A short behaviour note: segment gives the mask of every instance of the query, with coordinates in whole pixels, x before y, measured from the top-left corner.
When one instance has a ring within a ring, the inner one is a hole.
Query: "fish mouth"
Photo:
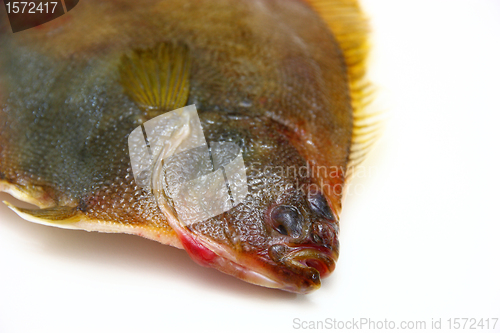
[[[295,280],[295,283],[289,283],[284,289],[298,293],[308,293],[321,287],[321,278],[325,278],[334,271],[338,257],[338,253],[323,247],[308,246],[292,247],[282,244],[275,244],[269,248],[268,252],[271,259],[275,262],[281,264],[282,268],[280,273],[284,273],[290,275],[290,280]]]
[[[272,245],[268,252],[276,252],[272,250],[286,250],[277,256],[271,256],[273,264],[265,264],[262,258],[241,258],[238,260],[230,259],[222,255],[218,256],[216,265],[207,265],[226,273],[253,284],[275,289],[279,289],[294,293],[307,294],[317,289],[321,286],[321,278],[324,278],[331,274],[335,268],[338,256],[332,251],[326,251],[322,249],[312,248],[295,248],[280,244]]]
[[[184,248],[193,259],[202,266],[211,267],[250,283],[270,288],[283,290],[295,293],[306,294],[318,289],[321,285],[321,279],[329,275],[335,268],[335,264],[338,256],[336,252],[328,250],[326,247],[304,246],[291,247],[283,244],[276,244],[271,246],[266,257],[263,252],[257,256],[240,255],[233,253],[232,249],[216,244],[212,241],[184,233],[180,238]]]
[[[314,270],[319,273],[321,278],[328,276],[332,272],[335,267],[335,260],[330,256],[326,254],[321,251],[313,249],[303,249],[301,250],[294,251],[289,254],[284,256],[284,261],[286,265],[295,267],[299,267],[303,269],[310,270]]]

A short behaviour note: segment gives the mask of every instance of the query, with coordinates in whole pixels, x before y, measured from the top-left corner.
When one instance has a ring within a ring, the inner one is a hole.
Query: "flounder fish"
[[[338,233],[342,194],[349,168],[359,163],[373,141],[373,128],[364,109],[368,85],[365,70],[367,24],[355,0],[109,0],[85,0],[64,16],[31,29],[12,34],[6,17],[0,17],[0,190],[40,207],[32,210],[7,205],[26,220],[62,228],[134,234],[185,250],[196,262],[258,285],[300,293],[314,291],[335,268],[339,249]],[[176,162],[171,159],[193,149],[200,151]],[[186,146],[198,131],[197,145]],[[151,136],[158,128],[163,135]],[[175,191],[169,182],[179,183]]]

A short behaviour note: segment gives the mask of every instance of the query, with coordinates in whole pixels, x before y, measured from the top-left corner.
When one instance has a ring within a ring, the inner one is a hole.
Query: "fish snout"
[[[268,253],[271,259],[281,267],[279,271],[291,280],[295,281],[291,286],[294,292],[307,293],[320,287],[321,285],[321,279],[329,275],[335,268],[336,256],[332,256],[331,252],[317,247],[305,246],[292,247],[284,244],[275,244],[269,248]]]
[[[293,206],[287,205],[280,205],[272,208],[269,214],[269,220],[272,228],[282,236],[278,238],[278,245],[284,246],[290,249],[295,248],[308,248],[316,250],[322,253],[329,254],[337,260],[339,246],[338,235],[339,229],[338,224],[335,220],[323,217],[311,221],[305,218],[298,209]],[[278,258],[275,254],[274,258]],[[282,251],[274,252],[277,253]]]
[[[305,292],[318,288],[321,284],[321,278],[325,278],[334,271],[338,257],[338,252],[339,244],[337,236],[337,228],[334,222],[326,221],[320,221],[318,222],[313,222],[309,229],[308,236],[303,238],[300,244],[296,243],[281,243],[272,245],[268,250],[269,257],[275,262],[291,273],[300,276]]]
[[[339,254],[338,223],[325,198],[320,194],[309,194],[309,210],[303,206],[287,205],[279,205],[269,208],[267,215],[267,225],[274,229],[274,238],[267,252],[270,259],[277,265],[275,273],[281,276],[290,282],[285,289],[301,293],[307,293],[321,286],[321,278],[325,278],[334,271]]]

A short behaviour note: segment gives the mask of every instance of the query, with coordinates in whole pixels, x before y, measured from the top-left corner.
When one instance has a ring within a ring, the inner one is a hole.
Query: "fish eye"
[[[327,219],[332,220],[334,220],[334,217],[331,208],[330,208],[326,199],[320,192],[316,191],[311,191],[313,192],[309,192],[308,199],[309,205],[312,211]]]
[[[303,227],[303,218],[296,208],[289,206],[278,206],[272,209],[270,216],[272,223],[273,228],[281,234],[284,235],[290,236],[294,238],[300,237]]]

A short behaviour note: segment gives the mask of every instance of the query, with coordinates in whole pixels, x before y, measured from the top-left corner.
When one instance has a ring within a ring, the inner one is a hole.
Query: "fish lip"
[[[294,249],[289,253],[284,256],[284,260],[285,264],[292,265],[298,265],[301,267],[306,267],[309,269],[314,269],[319,273],[321,278],[324,278],[330,274],[334,270],[337,256],[333,256],[335,252],[314,247],[309,247],[303,248]]]
[[[335,268],[338,257],[338,253],[321,246],[310,245],[294,246],[294,247],[283,244],[275,244],[269,248],[269,256],[273,261],[282,265],[293,275],[301,277],[303,281],[301,285],[293,286],[291,291],[301,293],[308,293],[320,287],[321,285],[321,278],[324,278],[331,274]]]

